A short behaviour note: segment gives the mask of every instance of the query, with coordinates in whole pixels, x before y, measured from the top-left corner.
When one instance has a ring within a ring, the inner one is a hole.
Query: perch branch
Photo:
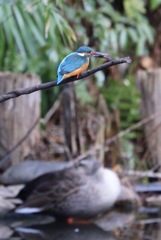
[[[57,86],[56,80],[52,82],[42,83],[44,84],[38,84],[27,88],[19,89],[14,90],[9,92],[5,94],[0,96],[0,103],[8,100],[12,98],[16,98],[22,95],[33,93],[33,92]],[[131,63],[131,61],[130,57],[123,57],[125,58],[115,59],[117,60],[112,60],[94,68],[83,73],[77,78],[78,77],[73,77],[67,78],[58,85],[60,85],[79,80],[87,77],[99,71],[112,66],[124,63]]]

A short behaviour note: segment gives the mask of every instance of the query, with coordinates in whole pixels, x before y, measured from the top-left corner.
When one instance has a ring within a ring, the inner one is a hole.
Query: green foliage
[[[136,0],[124,0],[124,5],[125,11],[127,15],[128,16],[133,19],[137,19],[140,18],[140,15],[145,13],[146,12],[145,5],[145,1],[137,1],[137,5],[136,2]]]
[[[126,79],[120,82],[111,79],[110,78],[108,87],[104,87],[102,88],[102,92],[111,110],[118,109],[120,109],[120,115],[121,119],[120,124],[123,129],[128,127],[135,122],[139,120],[140,116],[139,111],[138,105],[139,107],[140,98],[139,94],[135,86],[135,82],[133,78],[131,77],[128,79]],[[136,137],[135,133],[132,133],[128,134],[128,137],[132,138]]]
[[[75,39],[75,34],[74,32],[68,23],[63,17],[59,7],[60,1],[58,5],[53,4],[53,1],[28,1],[22,0],[24,1],[6,1],[2,1],[0,8],[0,71],[4,71],[9,70],[15,72],[34,72],[40,75],[43,82],[51,81],[56,79],[56,70],[61,57],[68,52],[69,46],[73,46],[73,42]],[[42,114],[44,115],[47,110],[52,104],[57,95],[58,89],[53,88],[42,93]]]
[[[118,54],[119,51],[127,51],[138,56],[144,55],[148,55],[148,50],[147,45],[153,44],[154,38],[154,31],[151,26],[146,16],[146,10],[145,5],[146,1],[138,1],[136,5],[136,0],[126,0],[122,1],[123,8],[123,12],[119,9],[114,8],[113,1],[100,0],[98,1],[88,0],[90,1],[82,1],[82,4],[77,4],[77,8],[72,7],[69,11],[65,3],[63,7],[67,17],[72,24],[80,42],[84,42],[86,44],[91,41],[95,46],[101,50],[106,52],[110,50],[112,54]],[[85,29],[87,25],[88,29]]]
[[[61,16],[60,12],[51,2],[47,1],[34,1],[17,1],[13,4],[2,4],[0,7],[0,37],[1,41],[0,46],[0,50],[2,50],[0,56],[0,70],[11,70],[16,72],[29,71],[34,72],[41,73],[42,66],[48,62],[50,57],[52,58],[53,62],[57,63],[58,59],[58,51],[62,52],[61,44],[66,45],[71,45],[73,40],[75,36],[73,31],[65,19]]]
[[[149,2],[150,8],[151,10],[155,10],[157,8],[161,5],[161,0],[150,0]]]
[[[151,26],[146,15],[147,9],[155,10],[160,4],[160,0],[141,1],[131,0],[123,0],[116,4],[117,1],[97,0],[80,1],[72,0],[62,1],[64,0],[0,0],[0,71],[10,70],[16,72],[34,72],[39,74],[43,82],[55,80],[57,67],[61,59],[72,50],[83,44],[91,46],[100,51],[110,52],[113,56],[120,56],[122,52],[128,52],[129,55],[135,55],[139,56],[148,54],[148,45],[152,44],[154,39],[154,31]],[[56,97],[59,89],[55,88],[42,92],[43,102],[43,115]],[[122,87],[119,84],[117,88]]]
[[[86,104],[91,103],[93,102],[93,98],[92,97],[89,93],[87,89],[87,82],[85,81],[81,81],[80,83],[76,84],[76,93],[77,97],[79,100],[81,104]]]
[[[146,11],[145,0],[136,2],[135,0],[122,0],[122,8],[116,8],[113,1],[100,0],[78,1],[66,1],[58,0],[54,2],[51,0],[37,0],[33,1],[29,0],[15,1],[10,0],[6,1],[1,0],[0,11],[0,70],[10,70],[20,72],[26,71],[35,72],[41,75],[41,72],[50,60],[57,66],[60,59],[66,54],[70,52],[69,48],[73,46],[73,42],[77,39],[77,45],[88,44],[91,42],[97,49],[108,52],[109,48],[112,54],[118,54],[118,51],[127,51],[131,54],[140,56],[148,53],[147,44],[152,44],[154,39],[154,32],[150,25],[146,16]],[[151,0],[149,4],[153,10],[159,5],[160,0]],[[53,67],[52,70],[55,74],[56,67]]]

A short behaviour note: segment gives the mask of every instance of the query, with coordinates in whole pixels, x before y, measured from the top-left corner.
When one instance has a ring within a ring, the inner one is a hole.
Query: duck
[[[23,201],[23,203],[15,209],[15,212],[21,214],[48,213],[53,215],[57,218],[91,218],[102,214],[110,209],[114,205],[118,198],[120,194],[121,190],[121,184],[119,179],[116,173],[110,169],[104,168],[97,159],[93,158],[89,158],[85,159],[82,159],[71,164],[66,168],[62,170],[54,172],[47,173],[42,175],[27,183],[25,187],[20,191],[17,197]]]

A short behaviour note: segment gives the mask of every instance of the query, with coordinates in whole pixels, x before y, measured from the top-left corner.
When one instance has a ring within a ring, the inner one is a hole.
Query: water
[[[93,222],[89,222],[85,221],[77,222],[70,224],[65,223],[61,223],[57,221],[52,217],[43,216],[39,216],[33,215],[34,216],[11,215],[6,217],[1,218],[0,223],[0,239],[21,240],[87,240],[154,240],[161,240],[161,221],[160,210],[155,208],[151,208],[149,209],[141,209],[140,212],[122,212],[114,211],[109,213]]]

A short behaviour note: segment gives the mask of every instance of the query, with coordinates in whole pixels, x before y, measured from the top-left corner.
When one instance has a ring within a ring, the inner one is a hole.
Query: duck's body
[[[114,204],[118,197],[120,193],[121,189],[120,182],[116,174],[112,171],[108,169],[105,169],[99,165],[98,161],[94,159],[87,159],[89,160],[84,160],[77,164],[67,169],[54,173],[48,173],[32,181],[20,192],[19,197],[24,200],[24,204],[15,210],[18,213],[29,213],[48,212],[53,214],[58,217],[64,217],[87,218],[93,217],[106,211]]]

